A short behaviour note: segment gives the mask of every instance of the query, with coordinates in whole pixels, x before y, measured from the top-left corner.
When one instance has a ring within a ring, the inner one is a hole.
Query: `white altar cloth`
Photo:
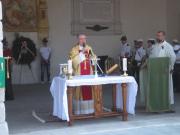
[[[123,109],[122,95],[121,84],[123,83],[127,83],[127,112],[131,114],[135,114],[135,110],[136,98],[138,87],[134,77],[129,76],[125,77],[119,76],[109,76],[99,77],[95,78],[94,76],[90,75],[88,76],[74,76],[72,80],[68,80],[64,78],[58,77],[54,77],[52,83],[50,87],[50,91],[52,95],[53,99],[53,115],[63,120],[65,120],[69,121],[68,106],[67,91],[67,87],[69,86],[76,87],[74,86],[93,85],[113,84],[118,84],[117,87],[117,96],[116,100],[117,108]]]

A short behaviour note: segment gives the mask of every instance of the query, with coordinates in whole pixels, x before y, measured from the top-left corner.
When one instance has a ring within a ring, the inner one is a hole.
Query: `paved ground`
[[[30,85],[14,86],[14,89],[16,98],[14,101],[10,101],[6,102],[7,114],[7,119],[9,126],[10,134],[17,135],[125,135],[153,135],[151,134],[158,135],[180,135],[180,94],[176,94],[176,113],[172,114],[155,114],[145,113],[139,109],[137,109],[137,114],[134,116],[129,116],[129,122],[122,122],[121,117],[107,118],[87,120],[76,121],[72,127],[67,127],[67,122],[52,122],[43,124],[36,120],[32,115],[32,110],[50,113],[52,109],[52,100],[51,96],[49,92],[49,85],[47,84],[45,85]],[[109,91],[107,85],[104,95],[105,103],[106,107],[109,107],[111,104],[111,99]]]

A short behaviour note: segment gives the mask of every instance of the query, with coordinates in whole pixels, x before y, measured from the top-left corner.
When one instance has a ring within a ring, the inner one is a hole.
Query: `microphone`
[[[86,46],[84,42],[82,46],[83,46],[83,54],[85,51],[85,46]]]
[[[164,46],[162,46],[162,49],[164,49]]]
[[[91,48],[89,51],[89,55],[92,56],[93,56]]]
[[[85,47],[85,43],[83,43],[83,47]]]

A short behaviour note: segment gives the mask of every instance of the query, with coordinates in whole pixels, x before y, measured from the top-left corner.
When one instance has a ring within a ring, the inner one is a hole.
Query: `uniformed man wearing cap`
[[[147,47],[146,54],[147,52],[147,57],[149,57],[152,53],[153,46],[154,46],[156,42],[155,43],[155,39],[151,38],[149,39],[148,39],[147,43]]]
[[[123,58],[127,58],[128,62],[128,74],[132,74],[131,65],[130,67],[131,63],[131,47],[128,43],[127,41],[127,37],[126,36],[122,36],[121,38],[121,42],[120,55],[120,62],[122,67],[122,60]]]
[[[179,92],[180,92],[180,83],[179,85],[180,79],[180,45],[179,41],[175,39],[174,41],[173,39],[173,48],[176,55],[176,61],[174,66],[173,79],[174,91]]]
[[[143,40],[142,39],[138,39],[137,42],[138,42],[137,45],[137,49],[135,53],[135,64],[136,62],[135,76],[138,83],[139,83],[139,73],[140,67],[142,63],[145,56],[146,56],[146,52],[143,46]]]
[[[172,46],[175,47],[176,45],[180,45],[179,41],[177,39],[173,39],[172,42]]]
[[[121,49],[120,54],[121,58],[125,58],[123,57],[127,58],[130,58],[131,56],[131,47],[130,46],[127,42],[127,37],[126,36],[122,36],[121,39]]]
[[[131,61],[131,66],[132,72],[132,76],[135,76],[136,71],[135,73],[137,65],[137,64],[135,60],[136,50],[137,52],[138,46],[138,41],[136,39],[132,42],[134,42],[133,47],[131,50],[131,56],[132,54]]]
[[[132,57],[134,60],[136,52],[136,51],[138,48],[138,41],[136,40],[132,41],[134,42],[133,48],[131,50]]]

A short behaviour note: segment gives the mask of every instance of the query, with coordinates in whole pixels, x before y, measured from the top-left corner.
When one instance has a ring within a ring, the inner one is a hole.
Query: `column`
[[[7,135],[9,134],[8,130],[8,126],[5,120],[5,107],[4,103],[5,97],[5,77],[4,75],[5,71],[3,55],[3,47],[2,43],[1,41],[0,43],[0,74],[1,72],[0,77],[0,135]],[[1,40],[2,42],[3,37],[2,22],[2,4],[0,0],[0,42]]]

